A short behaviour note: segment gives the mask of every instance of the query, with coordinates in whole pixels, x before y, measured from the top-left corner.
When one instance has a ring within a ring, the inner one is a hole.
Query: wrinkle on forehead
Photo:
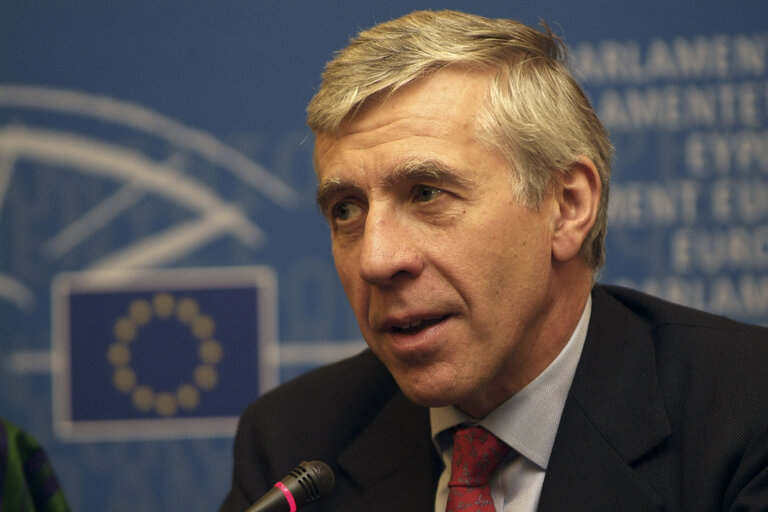
[[[383,91],[370,97],[347,115],[333,135],[352,134],[364,131],[372,131],[382,127],[397,118],[422,117],[424,112],[418,108],[419,101],[413,101],[420,96],[426,96],[430,103],[443,106],[435,112],[440,113],[434,120],[442,123],[454,116],[450,113],[463,103],[467,97],[472,101],[477,97],[486,98],[490,90],[491,79],[496,70],[488,67],[456,64],[443,67],[417,78],[395,90]],[[382,110],[393,114],[392,119],[375,116],[373,120],[368,116],[369,112]],[[461,84],[460,88],[455,86]]]
[[[445,171],[449,166],[439,164],[442,154],[452,153],[453,148],[467,144],[484,144],[476,115],[478,102],[483,102],[489,88],[491,74],[463,67],[449,66],[405,85],[393,94],[371,99],[363,108],[347,118],[336,132],[316,134],[313,161],[317,177],[321,182],[333,176],[346,175],[365,162],[367,166],[375,163],[386,171],[391,181],[410,173],[414,179],[417,169],[426,180],[425,170]],[[429,148],[432,154],[402,163],[397,160],[408,160],[410,155],[397,155],[410,144],[412,157],[421,148]],[[443,176],[432,175],[433,179],[446,179],[450,177],[443,172]],[[319,197],[327,195],[323,190],[319,190]],[[332,188],[339,189],[337,182]],[[447,181],[460,181],[453,178]]]

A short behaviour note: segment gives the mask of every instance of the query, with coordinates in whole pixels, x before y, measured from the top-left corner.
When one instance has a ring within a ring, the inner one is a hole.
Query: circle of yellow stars
[[[117,319],[114,324],[113,331],[115,339],[107,349],[107,358],[114,368],[113,385],[121,392],[130,395],[133,406],[143,412],[155,411],[160,416],[169,417],[175,415],[180,409],[191,410],[199,405],[201,392],[213,389],[218,384],[218,372],[215,365],[222,359],[222,348],[220,343],[213,338],[215,331],[215,323],[210,316],[202,314],[196,300],[187,297],[177,300],[171,293],[156,293],[151,301],[141,299],[133,300],[129,306],[127,315]],[[154,318],[165,320],[177,320],[189,326],[191,332],[199,342],[197,353],[199,360],[193,372],[192,381],[183,383],[174,390],[155,390],[151,386],[140,383],[134,370],[130,365],[132,357],[131,346],[142,328]]]

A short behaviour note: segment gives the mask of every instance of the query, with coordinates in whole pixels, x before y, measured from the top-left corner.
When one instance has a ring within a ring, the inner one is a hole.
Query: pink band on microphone
[[[290,512],[297,512],[297,507],[294,498],[289,490],[282,482],[278,481],[274,486],[278,488],[282,493],[285,497],[289,504],[290,508]]]

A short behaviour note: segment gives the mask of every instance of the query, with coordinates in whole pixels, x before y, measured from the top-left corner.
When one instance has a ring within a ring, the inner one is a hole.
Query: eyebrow
[[[360,187],[349,181],[342,178],[330,178],[318,186],[316,193],[316,203],[322,214],[327,215],[327,211],[330,205],[331,199],[342,192],[349,193],[360,193],[361,191]]]
[[[385,176],[383,181],[385,186],[390,187],[401,181],[422,182],[429,182],[441,185],[452,184],[467,190],[475,189],[477,185],[475,181],[460,174],[457,170],[446,165],[441,161],[433,159],[425,160],[411,159],[398,166]],[[326,213],[333,197],[342,193],[347,194],[358,195],[362,193],[362,188],[350,181],[343,178],[329,178],[318,186],[316,194],[316,201],[321,212]]]
[[[391,185],[399,181],[424,181],[435,182],[441,184],[450,184],[457,185],[466,189],[473,189],[477,186],[474,181],[462,175],[455,169],[446,165],[442,162],[434,159],[426,160],[419,160],[413,159],[405,162],[394,169],[393,172],[385,177],[385,184]]]

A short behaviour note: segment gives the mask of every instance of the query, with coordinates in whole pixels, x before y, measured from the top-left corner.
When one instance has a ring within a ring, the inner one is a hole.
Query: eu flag
[[[263,267],[220,268],[74,273],[61,275],[54,283],[54,415],[57,433],[77,439],[232,435],[239,413],[261,392],[277,383],[278,365],[276,333],[276,281],[271,270]]]

